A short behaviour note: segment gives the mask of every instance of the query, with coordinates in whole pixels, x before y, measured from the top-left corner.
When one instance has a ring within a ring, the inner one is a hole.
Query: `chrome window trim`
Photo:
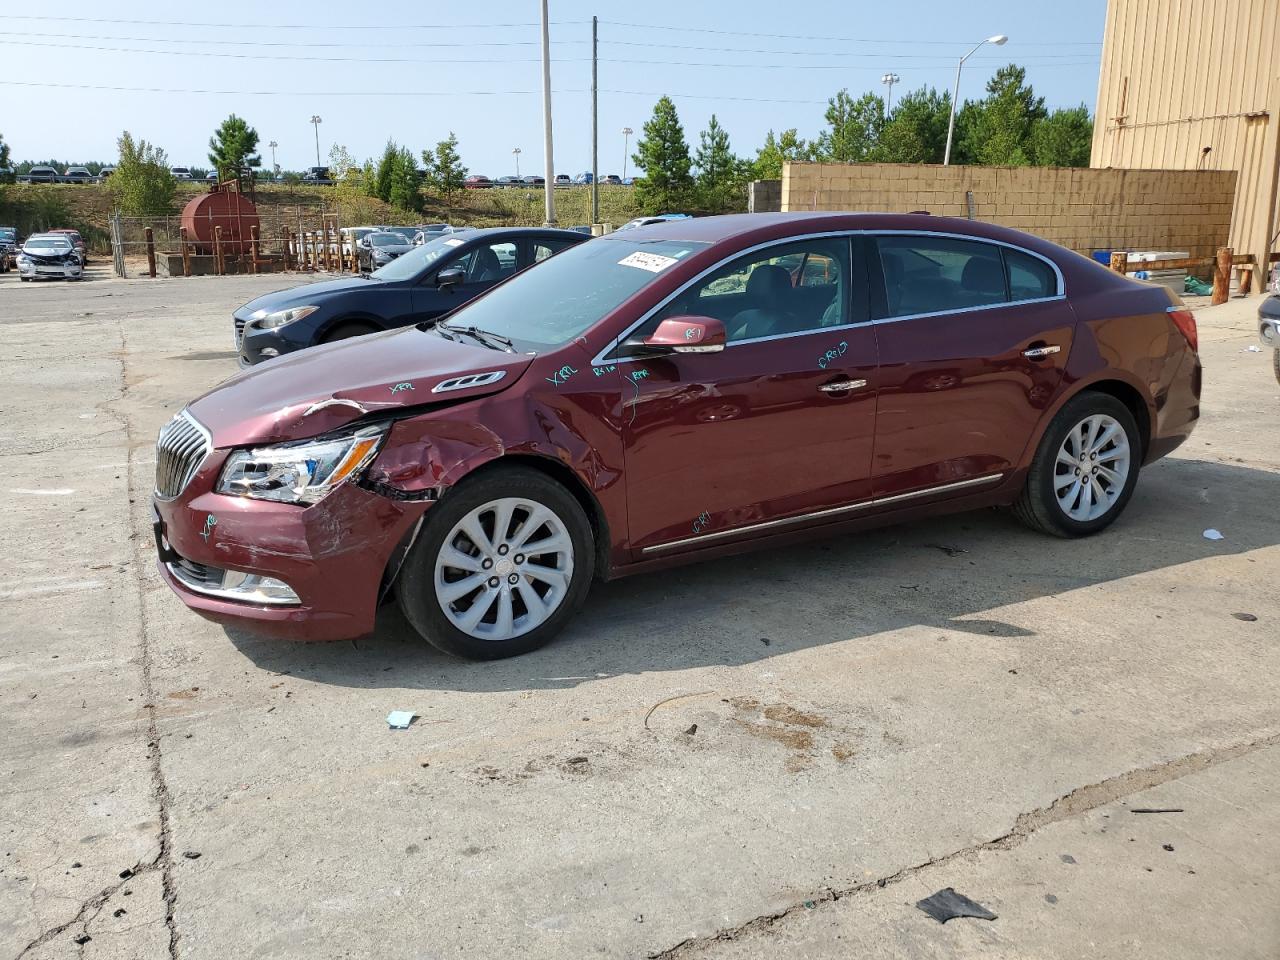
[[[768,241],[734,252],[701,271],[647,311],[592,358],[592,366],[647,361],[647,357],[610,357],[632,333],[693,286],[710,274],[740,257],[771,247],[813,240],[867,236],[927,236],[963,240],[994,245],[1018,251],[1046,263],[1053,269],[1057,282],[1057,294],[1049,297],[1035,298],[928,313],[871,319],[870,325],[996,308],[1048,302],[1066,299],[1064,277],[1058,265],[1046,256],[1014,243],[949,231],[910,229],[855,229],[814,233]],[[852,328],[867,325],[860,322],[745,340],[733,341],[726,344],[726,348]]]
[[[876,498],[856,503],[791,517],[772,520],[667,542],[642,548],[641,554],[662,552],[691,544],[707,542],[734,537],[757,531],[786,526],[817,519],[862,511],[882,506],[932,495],[992,484],[1006,475],[1002,472],[940,485],[887,497]]]

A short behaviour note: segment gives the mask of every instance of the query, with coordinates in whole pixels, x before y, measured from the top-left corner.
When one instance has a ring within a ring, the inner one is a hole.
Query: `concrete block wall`
[[[1237,174],[1233,171],[1141,170],[1074,168],[945,166],[939,165],[786,163],[784,167],[781,192],[782,211],[839,210],[866,212],[907,212],[924,209],[935,215],[967,217],[966,193],[973,192],[974,218],[1033,233],[1087,255],[1096,249],[1185,250],[1195,257],[1208,257],[1228,242]]]

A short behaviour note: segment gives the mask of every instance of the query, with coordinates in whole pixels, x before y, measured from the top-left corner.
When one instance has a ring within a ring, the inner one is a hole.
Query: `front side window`
[[[883,274],[888,318],[959,310],[1008,302],[1008,295],[1001,248],[993,244],[948,237],[903,235],[878,237],[876,241]]]
[[[724,324],[729,342],[796,334],[849,323],[849,244],[845,238],[825,238],[775,246],[738,258],[688,288],[646,324],[639,336],[647,336],[665,318],[682,315],[696,315],[717,318]]]

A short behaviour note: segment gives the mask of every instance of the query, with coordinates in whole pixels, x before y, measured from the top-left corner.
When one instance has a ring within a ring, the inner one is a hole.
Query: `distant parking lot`
[[[1128,512],[1103,536],[1073,542],[1042,538],[997,511],[962,515],[596,586],[582,615],[547,649],[496,664],[453,661],[428,646],[389,607],[372,638],[317,646],[259,640],[194,617],[156,576],[149,506],[156,430],[188,400],[234,373],[231,309],[298,276],[114,281],[107,258],[94,258],[90,282],[24,284],[0,274],[0,480],[0,625],[0,770],[0,952],[12,957],[846,957],[850,956],[1077,957],[1086,936],[1093,956],[1274,957],[1280,948],[1280,811],[1280,629],[1280,422],[1270,356],[1250,351],[1256,298],[1198,312],[1205,377],[1203,421],[1187,446],[1144,473]],[[951,886],[998,916],[938,923],[913,905]],[[418,713],[408,731],[387,730],[390,710]]]

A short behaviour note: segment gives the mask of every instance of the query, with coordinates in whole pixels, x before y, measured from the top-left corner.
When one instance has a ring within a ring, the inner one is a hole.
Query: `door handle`
[[[1023,351],[1022,355],[1027,358],[1036,360],[1045,358],[1061,351],[1061,345],[1046,345],[1029,348]]]
[[[861,389],[867,385],[867,381],[863,379],[851,380],[847,379],[821,385],[818,389],[827,394],[842,393],[857,389]]]

